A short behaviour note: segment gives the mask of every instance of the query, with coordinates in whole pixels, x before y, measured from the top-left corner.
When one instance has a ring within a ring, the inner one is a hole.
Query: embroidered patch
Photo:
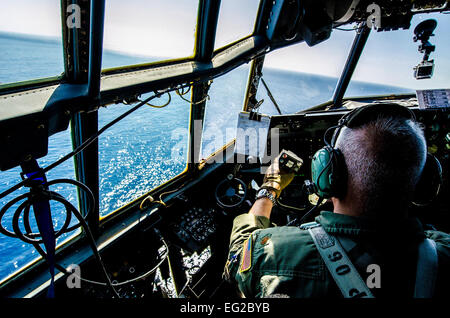
[[[241,273],[246,271],[250,269],[251,267],[252,241],[253,243],[252,235],[250,235],[250,236],[244,243],[243,248],[243,252],[241,265],[240,270]]]
[[[263,245],[267,244],[270,238],[270,235],[266,235],[268,236],[264,236],[261,240],[261,245]]]
[[[334,239],[330,236],[318,233],[317,236],[316,235],[318,245],[323,249],[325,249],[335,245]]]

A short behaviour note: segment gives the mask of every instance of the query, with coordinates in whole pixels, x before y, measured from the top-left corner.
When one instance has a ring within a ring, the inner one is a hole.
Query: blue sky
[[[372,32],[364,53],[354,75],[354,79],[371,82],[382,83],[413,88],[445,88],[450,86],[450,42],[447,37],[450,30],[450,15],[428,14],[414,17],[410,29],[391,32]],[[148,0],[106,0],[106,13],[104,43],[106,49],[143,56],[157,56],[182,57],[191,55],[193,51],[198,0],[172,0],[168,1]],[[273,52],[267,56],[265,66],[270,67],[312,73],[336,77],[340,75],[355,33],[334,30],[331,39],[312,48],[303,43]],[[16,0],[0,2],[0,31],[23,33],[55,37],[59,37],[61,33],[60,20],[60,0]],[[259,0],[224,0],[222,4],[219,20],[216,43],[218,47],[247,35],[252,32]],[[412,77],[412,67],[421,61],[422,55],[417,50],[418,44],[412,41],[414,27],[422,20],[435,17],[439,23],[431,42],[436,45],[436,51],[430,55],[435,61],[436,67],[433,79],[417,81]]]

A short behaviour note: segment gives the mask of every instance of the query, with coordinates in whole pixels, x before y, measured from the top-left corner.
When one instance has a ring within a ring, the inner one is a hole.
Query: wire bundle
[[[29,216],[30,212],[30,207],[37,201],[47,200],[50,201],[56,201],[63,204],[66,209],[66,217],[63,225],[59,230],[55,232],[55,238],[72,231],[79,227],[84,223],[87,216],[94,206],[95,202],[94,196],[91,190],[86,186],[80,182],[69,179],[56,179],[45,184],[47,186],[66,183],[74,185],[84,191],[89,196],[87,196],[89,204],[88,212],[84,218],[83,218],[78,210],[68,201],[56,192],[42,189],[39,193],[31,191],[14,198],[1,208],[0,213],[0,232],[5,235],[10,237],[17,238],[24,242],[38,246],[43,242],[39,233],[33,233],[30,224]],[[15,211],[12,220],[12,224],[13,232],[6,229],[1,221],[8,210],[15,204],[21,201],[23,201]],[[78,218],[79,222],[75,225],[69,226],[72,218],[72,214]],[[25,233],[23,233],[19,225],[19,220],[23,213],[23,225],[25,229]]]
[[[95,257],[100,265],[107,282],[105,285],[109,286],[117,298],[119,295],[114,288],[105,267],[97,248],[95,240],[86,221],[86,218],[95,206],[95,199],[91,190],[86,186],[80,182],[69,179],[56,179],[45,184],[46,187],[56,184],[72,184],[86,192],[89,204],[87,214],[83,217],[79,211],[66,199],[54,191],[47,190],[43,187],[38,188],[34,188],[29,192],[21,195],[8,202],[0,211],[0,232],[7,236],[19,239],[26,243],[32,244],[42,257],[48,261],[48,255],[40,245],[43,241],[41,233],[33,233],[31,227],[29,219],[30,209],[33,204],[37,202],[48,201],[56,201],[63,204],[65,208],[66,217],[63,225],[59,230],[54,233],[55,240],[62,235],[72,231],[82,226],[88,238]],[[6,229],[1,222],[7,211],[15,204],[23,201],[15,211],[13,215],[12,222],[13,232]],[[57,269],[66,274],[70,274],[62,265],[54,264]],[[19,219],[23,213],[23,225],[26,233],[23,233],[19,225]],[[72,214],[80,221],[77,224],[70,226]],[[30,187],[30,180],[26,179],[24,185]]]
[[[157,266],[143,275],[128,281],[116,284],[112,284],[111,280],[102,261],[94,238],[86,220],[87,217],[95,206],[95,198],[91,190],[85,185],[77,181],[69,179],[56,179],[46,183],[41,187],[36,187],[31,178],[25,178],[24,180],[0,194],[0,199],[10,194],[23,186],[32,187],[32,190],[13,199],[0,209],[0,233],[10,237],[19,239],[24,242],[33,245],[42,257],[48,261],[47,254],[40,245],[43,241],[41,233],[33,233],[29,218],[30,210],[34,203],[45,201],[56,201],[64,205],[66,215],[64,223],[62,227],[54,233],[55,239],[66,233],[73,231],[81,226],[85,231],[90,245],[94,255],[101,268],[106,279],[106,283],[91,281],[80,277],[80,279],[87,282],[104,286],[108,286],[116,297],[121,298],[114,287],[129,283],[146,277],[155,271],[168,255],[166,254]],[[163,91],[158,92],[142,101],[107,124],[96,133],[86,140],[74,150],[40,171],[32,178],[43,176],[49,171],[82,151],[98,138],[103,132],[115,124],[153,99],[158,98],[172,89],[167,89]],[[70,202],[56,192],[48,190],[44,188],[56,184],[62,184],[66,183],[74,185],[85,192],[89,201],[88,207],[88,211],[84,217]],[[10,208],[22,201],[23,201],[14,212],[12,219],[12,225],[13,231],[6,229],[2,223],[3,217]],[[57,269],[66,274],[72,274],[60,264],[54,264]],[[78,223],[71,226],[72,214],[78,219]],[[23,227],[26,231],[23,232],[18,222],[23,214]],[[169,246],[163,241],[167,252]]]

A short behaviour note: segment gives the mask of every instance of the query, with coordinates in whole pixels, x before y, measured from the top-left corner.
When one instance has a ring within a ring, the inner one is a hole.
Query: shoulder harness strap
[[[321,256],[333,278],[340,289],[344,297],[348,298],[350,297],[373,298],[373,295],[358,273],[346,254],[339,242],[334,236],[327,233],[319,223],[315,222],[301,224],[300,228],[304,230],[308,230]],[[436,247],[436,243],[430,239],[425,239],[420,244],[418,250],[418,255],[415,287],[414,298],[431,298],[434,292],[438,265],[438,259]]]
[[[328,234],[321,225],[315,222],[303,224],[300,228],[308,230],[325,264],[340,290],[342,294],[345,298],[373,298],[373,295],[355,268],[337,239],[333,236]]]

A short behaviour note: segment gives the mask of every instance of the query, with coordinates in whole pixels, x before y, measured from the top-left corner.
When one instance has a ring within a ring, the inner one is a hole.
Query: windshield
[[[450,42],[446,40],[448,36],[445,32],[450,31],[450,16],[437,13],[412,17],[410,29],[390,32],[380,32],[372,31],[367,42],[345,94],[345,98],[360,96],[365,96],[410,93],[415,93],[415,89],[425,89],[448,88],[450,81],[450,60],[448,56],[450,49]],[[281,49],[266,55],[263,70],[263,79],[283,114],[294,113],[331,100],[335,91],[335,87],[342,72],[353,42],[356,32],[351,25],[344,28],[334,29],[329,40],[310,48],[304,43]],[[423,54],[418,51],[419,42],[413,42],[413,31],[417,24],[426,19],[436,19],[439,23],[430,41],[437,49],[430,54],[430,59],[434,59],[435,65],[434,73],[431,79],[416,80],[413,75],[413,67],[422,61]],[[260,112],[271,115],[277,115],[278,113],[263,83],[259,83],[257,95],[257,101],[264,100],[260,108]]]
[[[29,0],[23,0],[19,1],[0,1],[0,85],[23,81],[34,80],[39,78],[59,76],[64,72],[63,51],[61,32],[60,1],[54,0],[43,0],[38,2]]]
[[[356,96],[390,94],[400,92],[407,92],[414,93],[418,89],[437,89],[448,88],[450,83],[450,60],[449,56],[450,46],[448,39],[448,32],[450,28],[450,15],[432,14],[414,16],[411,22],[411,27],[407,30],[399,30],[392,32],[371,32],[352,79],[345,95],[347,97]],[[419,64],[422,60],[424,54],[417,51],[421,41],[413,42],[414,29],[419,23],[428,19],[435,19],[438,23],[433,35],[428,41],[435,46],[435,51],[430,54],[430,60],[434,59],[435,66],[433,76],[429,79],[416,80],[413,75],[413,67]],[[366,82],[365,86],[361,87],[360,82]]]
[[[103,69],[164,60],[176,58],[182,58],[192,56],[194,51],[195,36],[197,19],[198,0],[174,0],[170,1],[148,0],[130,0],[126,1],[116,0],[108,0],[105,4],[104,48],[102,64]]]
[[[215,50],[247,36],[253,32],[254,24],[256,19],[256,15],[259,3],[259,0],[248,0],[244,1],[238,0],[229,0],[220,2],[220,7],[217,26],[215,44]]]
[[[331,100],[336,85],[343,68],[354,37],[354,32],[334,31],[330,39],[311,47],[304,43],[299,44],[277,50],[265,56],[263,71],[263,79],[283,114],[297,112],[325,102]],[[260,110],[263,114],[277,115],[278,113],[268,95],[267,90],[260,82],[257,94],[257,101],[264,100]]]
[[[189,103],[179,98],[174,97],[169,104],[162,109],[146,105],[122,121],[118,123],[99,137],[100,215],[103,218],[132,201],[142,196],[149,191],[161,185],[183,172],[187,166],[188,130],[190,110]],[[99,109],[99,125],[103,126],[129,108],[129,105],[119,104],[106,109]],[[151,103],[158,107],[165,104],[169,98],[167,94]],[[151,94],[144,94],[142,98],[147,98]]]

